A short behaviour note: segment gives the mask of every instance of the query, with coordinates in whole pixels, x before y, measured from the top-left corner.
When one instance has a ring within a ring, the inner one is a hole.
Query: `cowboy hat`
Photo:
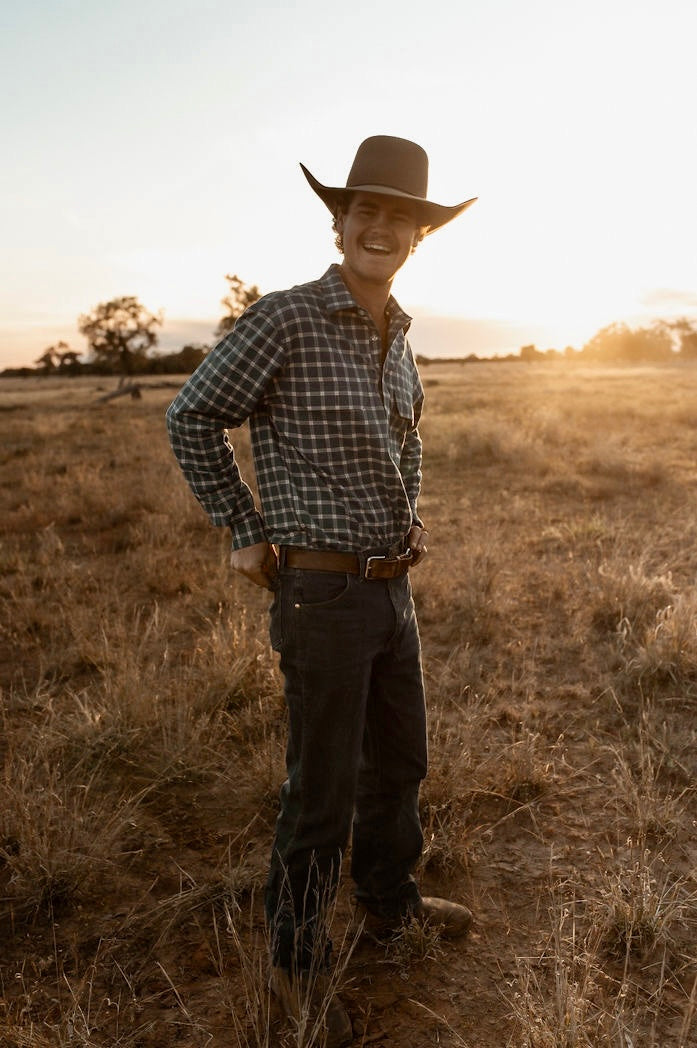
[[[408,140],[390,136],[373,136],[362,142],[358,149],[346,183],[346,187],[328,187],[319,182],[301,162],[301,168],[309,184],[333,214],[346,200],[349,193],[360,191],[381,194],[405,199],[415,204],[415,218],[428,234],[453,219],[476,201],[476,197],[454,206],[439,205],[426,199],[428,178],[428,156],[420,146]]]

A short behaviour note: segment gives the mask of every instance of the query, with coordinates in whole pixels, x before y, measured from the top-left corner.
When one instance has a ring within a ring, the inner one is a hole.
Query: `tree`
[[[40,357],[35,361],[36,365],[40,367],[45,374],[49,374],[55,371],[57,364],[57,346],[49,346],[44,351]]]
[[[679,340],[679,352],[682,358],[692,360],[697,359],[697,330],[694,325],[694,322],[684,317],[673,322],[670,326],[677,335]]]
[[[88,314],[81,315],[78,320],[78,328],[81,334],[86,337],[96,365],[112,373],[121,372],[122,378],[142,369],[149,350],[158,343],[158,335],[156,328],[162,324],[162,316],[151,313],[133,296],[123,296],[98,305]]]
[[[600,363],[618,362],[631,363],[661,362],[670,359],[673,353],[673,339],[668,325],[661,321],[656,321],[651,327],[632,329],[623,323],[613,323],[600,330],[584,345],[582,353],[585,357]]]
[[[184,345],[177,356],[179,366],[181,373],[191,373],[199,366],[209,351],[210,347],[202,342]]]
[[[537,349],[537,347],[533,344],[529,344],[521,347],[519,353],[521,361],[528,362],[543,359],[543,353]]]
[[[248,307],[261,297],[261,291],[257,285],[247,285],[236,275],[227,274],[225,278],[229,285],[229,292],[221,301],[227,312],[221,319],[215,331],[216,337],[222,337],[232,330],[236,321]]]
[[[57,371],[63,374],[77,370],[79,354],[72,350],[65,341],[61,340],[57,344],[49,346],[38,359],[34,362],[40,366],[45,374],[51,374]]]
[[[60,353],[60,357],[58,367],[60,373],[65,373],[74,374],[80,371],[79,353],[69,348],[64,342],[66,349]]]
[[[208,345],[201,343],[186,344],[177,352],[169,354],[159,355],[155,357],[149,370],[155,374],[191,374],[203,360],[210,349]]]

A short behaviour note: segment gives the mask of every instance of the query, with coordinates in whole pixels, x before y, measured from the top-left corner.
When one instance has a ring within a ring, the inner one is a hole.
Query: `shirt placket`
[[[363,357],[369,361],[378,394],[384,404],[382,386],[383,368],[380,336],[372,319],[366,310],[359,308],[357,312],[357,321],[355,325],[355,336],[361,345]]]

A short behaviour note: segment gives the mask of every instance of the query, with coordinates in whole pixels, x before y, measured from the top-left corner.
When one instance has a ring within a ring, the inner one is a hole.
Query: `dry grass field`
[[[426,365],[424,516],[431,533],[431,554],[414,572],[429,694],[431,771],[421,797],[427,844],[419,875],[425,890],[467,902],[475,912],[475,932],[462,944],[441,941],[434,930],[406,933],[378,948],[352,922],[349,883],[342,883],[331,934],[340,954],[340,979],[360,1047],[386,1048],[687,1048],[697,1046],[697,511],[697,370],[688,368],[594,370],[558,364]],[[266,638],[267,595],[229,573],[227,536],[213,529],[190,495],[168,448],[162,414],[174,391],[159,389],[98,405],[99,380],[0,380],[0,589],[0,793],[0,1045],[6,1048],[57,1046],[263,1048],[322,1045],[316,1031],[285,1032],[266,991],[261,893],[283,767],[284,715],[279,674]],[[249,472],[245,432],[235,442]]]

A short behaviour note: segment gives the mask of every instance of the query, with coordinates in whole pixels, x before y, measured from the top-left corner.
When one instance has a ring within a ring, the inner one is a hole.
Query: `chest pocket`
[[[411,380],[411,376],[405,373],[402,368],[396,373],[385,377],[383,390],[390,414],[396,416],[409,426],[414,424],[414,409]]]

